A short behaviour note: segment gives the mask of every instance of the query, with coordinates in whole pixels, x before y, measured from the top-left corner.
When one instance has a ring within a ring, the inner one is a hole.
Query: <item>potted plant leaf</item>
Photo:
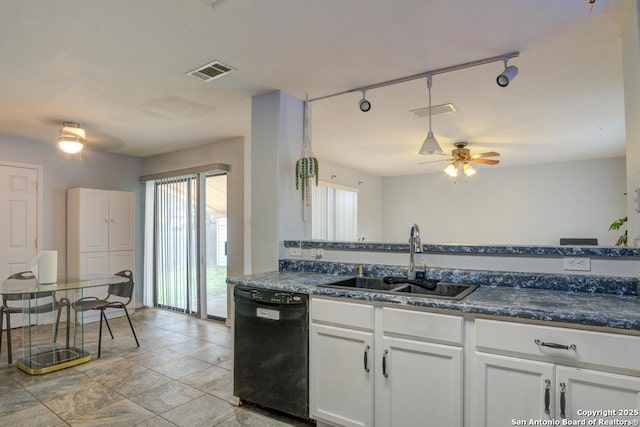
[[[295,176],[296,190],[301,190],[301,199],[308,207],[310,204],[310,183],[314,181],[316,186],[318,185],[319,167],[319,163],[313,154],[311,147],[311,142],[309,132],[309,102],[307,97],[304,106],[303,145],[301,157],[296,163],[295,170]]]
[[[620,229],[627,221],[627,217],[623,217],[625,218],[620,218],[616,220],[610,225],[609,229],[610,231],[615,230],[620,230]],[[627,246],[628,240],[628,230],[625,230],[623,234],[619,237],[615,244],[615,246],[620,246],[622,245]]]

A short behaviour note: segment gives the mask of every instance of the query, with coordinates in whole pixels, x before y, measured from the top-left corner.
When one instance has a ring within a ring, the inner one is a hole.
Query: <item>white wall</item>
[[[67,155],[58,150],[53,142],[45,142],[0,135],[0,159],[8,161],[43,165],[43,221],[42,240],[39,245],[41,250],[58,250],[58,270],[60,275],[66,274],[66,189],[76,187],[83,187],[114,190],[131,191],[136,194],[136,281],[141,282],[143,237],[143,194],[139,178],[141,174],[143,160],[139,158],[95,151],[85,148],[80,155]],[[142,287],[136,286],[136,301],[141,301]],[[56,138],[54,132],[52,139]]]
[[[320,180],[326,181],[358,189],[358,238],[364,237],[366,242],[378,242],[383,239],[382,226],[382,178],[377,176],[353,169],[324,160],[319,159],[319,176]]]
[[[640,215],[637,211],[639,194],[635,191],[640,188],[640,77],[640,29],[640,3],[634,0],[631,5],[628,17],[622,37],[622,53],[625,99],[626,134],[627,181],[628,201],[627,213],[629,221],[628,227],[629,233],[629,244],[632,244],[633,238],[640,238]]]
[[[383,242],[405,242],[408,238],[409,226],[415,222],[420,226],[423,243],[502,244],[557,245],[560,237],[598,237],[600,245],[613,245],[619,233],[607,230],[612,221],[625,215],[626,209],[626,175],[624,158],[603,159],[518,167],[478,167],[478,173],[465,182],[459,178],[457,183],[444,174],[434,174],[383,178]]]
[[[146,158],[144,162],[144,169],[142,175],[159,173],[215,163],[222,163],[230,165],[230,170],[227,176],[228,241],[228,276],[238,276],[244,274],[245,270],[244,262],[245,242],[245,223],[244,160],[244,138],[238,137],[197,147],[182,150]]]

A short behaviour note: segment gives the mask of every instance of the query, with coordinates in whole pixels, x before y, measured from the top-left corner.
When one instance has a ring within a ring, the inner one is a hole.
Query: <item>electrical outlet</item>
[[[564,270],[577,271],[591,271],[590,261],[590,257],[563,257],[563,266]]]
[[[324,250],[321,248],[314,248],[312,249],[311,250],[311,256],[316,258],[319,259],[323,257],[324,255]]]
[[[302,256],[302,249],[298,247],[290,247],[292,248],[288,248],[288,250],[289,256],[293,256],[298,257]]]

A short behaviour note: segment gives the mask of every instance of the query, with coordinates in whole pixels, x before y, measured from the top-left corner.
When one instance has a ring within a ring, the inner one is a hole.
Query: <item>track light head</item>
[[[366,91],[363,90],[362,92],[363,96],[361,100],[359,102],[359,107],[362,112],[366,112],[370,111],[371,107],[371,105],[370,101],[367,100],[365,96]]]
[[[507,66],[505,61],[505,69],[501,74],[497,76],[496,82],[500,87],[504,87],[508,86],[511,81],[517,76],[518,72],[518,68],[515,66]]]

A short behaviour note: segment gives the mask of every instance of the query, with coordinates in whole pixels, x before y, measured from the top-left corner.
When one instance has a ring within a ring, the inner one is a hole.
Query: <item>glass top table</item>
[[[22,356],[15,365],[21,370],[29,374],[44,374],[91,361],[91,355],[84,347],[84,330],[85,320],[83,312],[71,312],[72,303],[84,297],[88,290],[126,282],[127,278],[119,276],[86,276],[82,279],[74,278],[61,278],[52,284],[39,283],[36,278],[21,278],[7,279],[0,283],[0,296],[3,308],[2,319],[7,319],[7,327],[17,321],[21,327]],[[66,332],[64,344],[58,342],[58,331],[63,328]],[[10,343],[7,343],[7,351],[11,351]],[[7,330],[7,342],[11,332]]]

